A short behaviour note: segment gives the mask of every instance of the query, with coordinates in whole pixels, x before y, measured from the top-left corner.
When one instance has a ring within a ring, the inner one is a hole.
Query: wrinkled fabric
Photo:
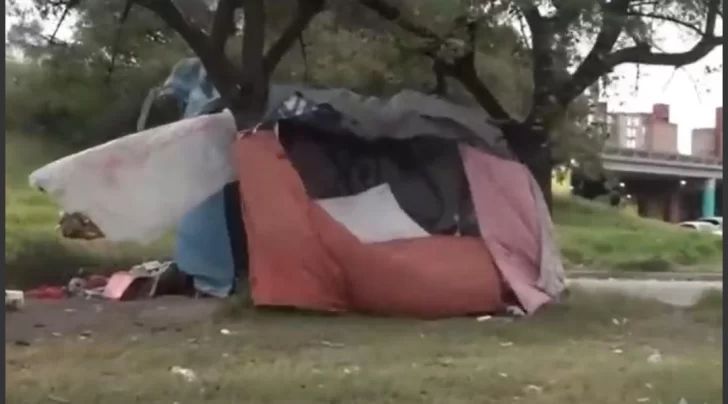
[[[209,198],[198,207],[185,215],[178,226],[174,251],[174,257],[178,267],[184,273],[193,277],[195,289],[208,295],[219,297],[226,297],[231,292],[235,276],[235,269],[226,220],[224,193],[222,190]]]
[[[559,247],[554,236],[555,231],[549,210],[541,190],[533,176],[529,174],[529,178],[530,188],[536,200],[536,213],[539,223],[541,241],[540,268],[540,274],[536,285],[542,290],[555,299],[561,296],[566,287],[566,277]]]
[[[94,222],[110,242],[127,241],[150,242],[177,224],[184,215],[235,178],[230,153],[236,130],[232,114],[227,110],[220,113],[186,119],[123,137],[52,162],[32,173],[29,180],[32,187],[44,189],[66,212],[83,214]]]
[[[501,282],[488,249],[477,237],[436,236],[371,244],[363,244],[307,195],[305,187],[273,133],[260,132],[237,141],[235,149],[241,192],[241,208],[246,226],[250,255],[250,285],[253,302],[257,306],[283,306],[333,312],[355,312],[385,315],[433,318],[497,312],[504,309]]]
[[[366,139],[387,138],[409,139],[424,135],[429,135],[472,143],[485,148],[490,152],[505,158],[513,158],[500,130],[488,121],[488,116],[480,109],[463,106],[440,98],[409,90],[402,91],[389,98],[363,96],[347,89],[319,89],[297,85],[272,84],[270,88],[265,121],[273,118],[280,106],[297,94],[316,104],[328,104],[347,117],[343,124],[349,132]],[[220,95],[213,87],[199,59],[190,58],[179,61],[159,93],[172,92],[185,101],[185,116],[219,110],[222,106]]]
[[[545,233],[550,230],[541,220],[544,213],[539,207],[538,201],[532,187],[531,176],[526,167],[519,163],[502,159],[469,146],[462,145],[461,152],[483,240],[490,250],[501,274],[527,312],[532,313],[559,295],[557,269],[552,261],[543,270],[552,273],[542,274],[543,251],[553,254],[553,246],[543,242],[552,236]]]

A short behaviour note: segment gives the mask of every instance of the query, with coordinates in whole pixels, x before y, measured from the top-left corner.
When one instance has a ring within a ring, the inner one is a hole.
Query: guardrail
[[[609,146],[606,145],[602,153],[607,156],[636,157],[634,158],[649,159],[659,161],[668,161],[677,162],[694,163],[722,167],[723,163],[722,158],[716,157],[699,156],[679,154],[680,153],[670,153],[651,151],[642,149],[624,148]]]

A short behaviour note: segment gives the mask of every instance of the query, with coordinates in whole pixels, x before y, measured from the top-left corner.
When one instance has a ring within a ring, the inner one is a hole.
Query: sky
[[[722,65],[723,51],[722,46],[715,49],[704,59],[694,64],[678,69],[672,67],[621,65],[614,72],[622,78],[608,90],[607,103],[610,112],[650,112],[653,104],[662,103],[670,105],[670,121],[678,125],[678,149],[680,153],[689,154],[691,149],[691,131],[696,128],[715,127],[715,108],[722,106],[723,94],[723,74],[722,70],[709,74],[704,70],[709,66],[714,67]],[[667,26],[657,31],[658,43],[663,51],[676,52],[688,50],[695,41],[673,26]],[[70,37],[70,20],[59,31],[59,38]],[[6,14],[6,33],[12,22]],[[55,22],[48,22],[48,31],[55,29]],[[722,33],[722,23],[717,30]]]
[[[607,99],[609,110],[617,112],[650,112],[653,104],[662,103],[670,105],[670,121],[678,125],[678,149],[680,153],[689,154],[691,149],[691,131],[695,128],[710,128],[715,126],[715,109],[722,106],[723,94],[723,70],[707,75],[705,69],[709,66],[715,67],[721,65],[723,60],[723,50],[722,46],[715,49],[701,61],[676,70],[672,67],[656,66],[639,66],[639,80],[637,81],[637,67],[633,65],[619,65],[614,72],[623,77],[611,92],[615,93]],[[663,28],[657,33],[663,38],[660,44],[665,52],[679,52],[689,50],[696,39],[685,38],[677,29]],[[722,26],[718,29],[722,33]]]

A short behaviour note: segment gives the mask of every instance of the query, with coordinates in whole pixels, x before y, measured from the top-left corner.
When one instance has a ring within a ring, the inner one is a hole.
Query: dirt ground
[[[192,323],[209,320],[221,301],[214,299],[201,299],[173,296],[167,296],[149,300],[118,302],[102,300],[87,300],[79,298],[71,298],[63,300],[40,300],[28,299],[22,311],[6,312],[6,326],[5,341],[22,344],[53,337],[86,337],[97,334],[110,336],[149,332],[174,331]]]
[[[120,303],[74,301],[30,303],[22,312],[9,314],[6,320],[6,402],[27,404],[64,403],[212,403],[363,403],[544,404],[581,403],[610,404],[639,403],[722,403],[722,295],[712,295],[693,308],[678,308],[617,296],[572,293],[564,303],[525,320],[507,321],[493,318],[483,322],[470,318],[428,321],[347,316],[332,317],[298,313],[254,310],[240,306],[234,317],[229,305],[226,317],[216,311],[219,301],[176,298]]]

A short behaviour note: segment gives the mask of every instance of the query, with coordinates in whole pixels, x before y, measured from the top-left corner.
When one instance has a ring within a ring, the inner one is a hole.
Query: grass
[[[171,240],[167,239],[150,246],[126,245],[114,245],[101,241],[80,243],[61,239],[54,230],[59,209],[45,196],[27,186],[27,177],[33,170],[54,159],[69,153],[69,150],[46,140],[14,134],[6,134],[6,263],[8,288],[24,288],[42,283],[64,283],[81,267],[103,272],[124,268],[144,260],[169,256]],[[722,241],[714,236],[697,234],[659,222],[632,217],[602,205],[572,198],[556,197],[554,215],[564,258],[569,266],[596,269],[633,271],[718,270],[722,267]]]
[[[555,404],[570,403],[677,403],[684,398],[687,403],[722,403],[722,333],[721,328],[722,296],[711,295],[693,309],[677,309],[614,295],[587,295],[577,290],[565,302],[529,319],[511,322],[499,318],[477,323],[473,318],[432,321],[352,317],[322,317],[243,310],[234,320],[227,317],[171,332],[134,336],[96,336],[92,339],[54,338],[28,346],[6,345],[6,398],[8,402],[37,403],[225,403],[517,403]],[[175,365],[195,371],[198,380],[188,382],[169,371]],[[647,359],[657,351],[663,360],[653,364]],[[232,331],[231,335],[221,335],[222,327]]]
[[[674,225],[656,220],[641,218],[599,203],[562,195],[554,197],[554,221],[557,225],[559,241],[564,259],[569,266],[622,271],[662,272],[667,271],[692,271],[715,272],[722,271],[722,238],[709,234],[703,234],[680,228]]]

